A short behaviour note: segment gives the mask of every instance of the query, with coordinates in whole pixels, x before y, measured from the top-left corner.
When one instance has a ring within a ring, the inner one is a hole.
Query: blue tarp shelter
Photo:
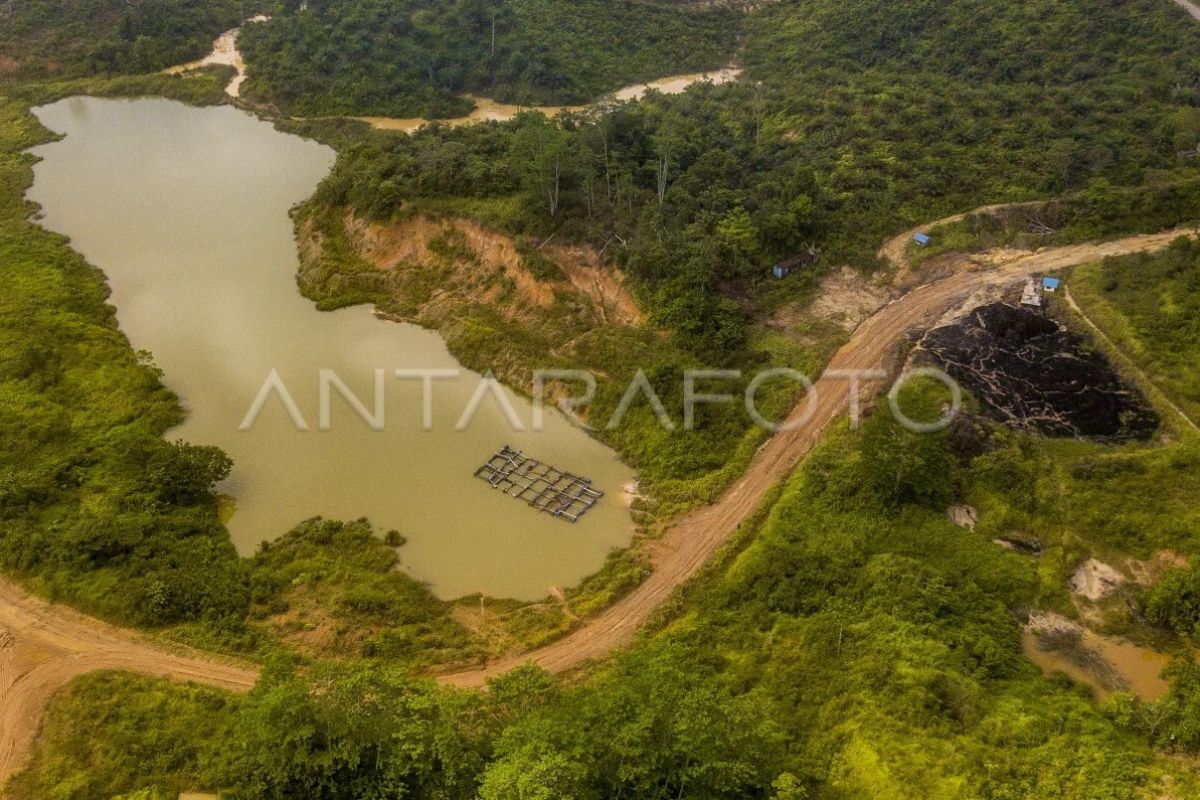
[[[782,279],[797,270],[812,266],[818,263],[820,259],[819,253],[815,250],[811,249],[806,252],[796,255],[774,265],[772,269],[772,274],[775,279]]]

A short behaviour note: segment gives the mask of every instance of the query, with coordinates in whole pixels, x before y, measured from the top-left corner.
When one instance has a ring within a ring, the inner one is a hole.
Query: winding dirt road
[[[746,473],[713,504],[686,515],[657,542],[652,555],[653,573],[632,592],[564,638],[529,653],[498,660],[482,668],[440,676],[442,682],[461,687],[478,687],[491,678],[528,662],[552,672],[561,672],[608,654],[631,641],[639,627],[699,570],[757,508],[773,484],[789,475],[795,465],[813,448],[826,427],[851,406],[851,383],[837,371],[886,369],[896,344],[906,332],[928,326],[978,292],[1010,284],[1032,274],[1056,270],[1117,255],[1161,250],[1180,235],[1194,235],[1194,231],[1182,229],[1094,244],[1082,244],[1031,252],[1002,250],[971,256],[959,256],[950,276],[915,289],[881,308],[858,328],[814,386],[815,401],[803,399],[788,419],[789,431],[775,434],[759,449]],[[889,255],[912,236],[908,232],[890,241],[881,252]],[[873,393],[881,387],[878,382],[863,381],[859,391]]]
[[[26,762],[39,722],[51,696],[79,676],[101,670],[120,670],[183,681],[192,681],[232,691],[247,691],[257,680],[257,670],[218,661],[214,657],[170,652],[136,634],[29,595],[11,582],[0,579],[0,792],[10,776]]]
[[[656,545],[652,555],[653,574],[631,593],[563,639],[528,653],[498,660],[482,668],[440,676],[442,683],[473,688],[521,664],[534,663],[556,674],[602,657],[631,642],[638,629],[681,585],[689,581],[757,508],[772,485],[788,476],[800,459],[813,449],[824,429],[851,406],[851,383],[834,375],[836,371],[886,368],[892,351],[905,332],[927,326],[977,292],[1002,286],[1029,275],[1095,261],[1108,256],[1160,250],[1179,235],[1195,235],[1193,230],[1179,230],[1094,244],[1075,245],[1038,252],[997,251],[958,259],[950,276],[915,289],[888,304],[864,322],[835,356],[828,371],[816,383],[811,402],[803,399],[787,421],[792,429],[773,436],[759,449],[746,473],[714,504],[697,510],[677,522]],[[258,670],[184,652],[173,652],[138,635],[32,596],[0,577],[0,789],[27,759],[44,711],[52,695],[82,675],[99,670],[117,670],[198,683],[238,692],[254,687]],[[914,230],[889,239],[879,253],[907,273],[905,250]],[[1199,21],[1200,7],[1189,0],[1173,0]],[[878,382],[863,381],[859,393],[878,391]],[[939,222],[951,222],[967,216],[962,213]],[[226,49],[236,52],[232,35]]]
[[[997,251],[970,257],[962,256],[950,266],[950,276],[915,289],[884,306],[863,323],[834,358],[827,373],[815,383],[815,400],[803,399],[788,420],[793,429],[774,435],[758,450],[747,472],[714,503],[684,517],[656,543],[652,556],[653,573],[632,592],[564,638],[535,651],[494,661],[484,667],[438,677],[444,684],[472,688],[521,664],[534,663],[556,674],[602,657],[631,642],[641,625],[699,570],[757,508],[772,485],[788,476],[800,459],[813,449],[824,429],[851,406],[851,382],[832,374],[838,370],[886,369],[897,342],[907,331],[927,327],[978,292],[992,290],[1032,274],[1095,261],[1108,256],[1160,250],[1179,235],[1194,235],[1194,231],[1179,230],[1097,244],[1084,244],[1036,252]],[[251,689],[257,678],[257,670],[191,654],[171,651],[143,637],[32,596],[0,578],[0,786],[26,761],[39,723],[50,697],[77,677],[98,670],[121,670],[241,691]],[[862,393],[878,391],[879,383],[864,381],[859,388]],[[885,246],[894,250],[904,234]]]

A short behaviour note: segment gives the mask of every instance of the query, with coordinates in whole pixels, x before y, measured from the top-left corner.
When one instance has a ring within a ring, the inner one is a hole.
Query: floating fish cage
[[[603,492],[592,487],[591,480],[545,464],[506,445],[474,472],[476,477],[487,481],[492,487],[526,503],[541,512],[576,522],[603,496]]]

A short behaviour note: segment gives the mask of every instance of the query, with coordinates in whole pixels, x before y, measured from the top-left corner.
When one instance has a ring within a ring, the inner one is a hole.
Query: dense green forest
[[[573,237],[604,247],[641,283],[641,296],[659,324],[678,332],[689,347],[711,359],[736,358],[744,343],[745,300],[770,303],[782,293],[764,281],[771,263],[812,244],[828,262],[873,267],[875,250],[884,237],[906,226],[982,204],[1052,197],[1105,180],[1110,187],[1172,181],[1196,166],[1180,152],[1200,142],[1200,92],[1192,66],[1200,56],[1200,27],[1183,24],[1180,10],[1159,0],[1054,2],[919,4],[808,2],[772,3],[748,18],[744,56],[750,80],[647,101],[600,116],[584,115],[554,125],[534,114],[505,125],[425,129],[412,136],[378,134],[344,150],[334,176],[322,187],[320,199],[332,206],[347,204],[377,219],[418,208],[464,213],[511,232]],[[1133,206],[1137,197],[1116,194]]]
[[[0,81],[14,77],[77,76],[83,74],[148,72],[193,60],[207,54],[218,34],[239,24],[242,12],[250,13],[270,5],[262,0],[139,0],[7,0],[0,4]]]
[[[1119,692],[1101,704],[1067,679],[1046,679],[1020,654],[1020,626],[1032,609],[1076,614],[1065,581],[1085,557],[1146,559],[1165,547],[1198,561],[1200,454],[1193,439],[1116,447],[1030,438],[981,422],[937,436],[913,436],[877,412],[856,432],[839,425],[700,579],[672,602],[630,650],[567,682],[527,668],[495,681],[488,693],[456,692],[412,676],[427,665],[480,655],[450,609],[395,569],[402,535],[373,536],[368,522],[309,521],[249,560],[235,557],[211,492],[230,464],[220,451],[162,440],[183,413],[146,354],[135,353],[117,328],[102,275],[30,219],[31,146],[48,138],[26,109],[72,93],[160,94],[202,104],[222,98],[217,79],[203,75],[0,86],[0,431],[0,565],[38,590],[125,623],[176,628],[192,641],[269,660],[261,685],[247,697],[117,675],[91,675],[56,701],[30,769],[12,784],[15,798],[158,798],[197,788],[241,798],[668,798],[1092,800],[1200,794],[1189,760],[1200,750],[1200,669],[1188,654],[1200,620],[1198,567],[1171,570],[1156,587],[1131,586],[1106,609],[1105,625],[1160,648],[1180,648],[1169,693],[1153,703]],[[834,334],[802,346],[763,330],[763,314],[816,292],[814,270],[774,284],[765,278],[772,261],[815,246],[825,264],[874,269],[878,242],[909,224],[983,203],[1071,195],[1105,212],[1104,233],[1151,227],[1144,190],[1162,199],[1163,226],[1186,221],[1193,163],[1182,155],[1200,137],[1199,30],[1166,0],[906,4],[795,0],[766,5],[742,21],[747,80],[552,123],[536,114],[504,124],[384,135],[338,125],[284,123],[335,140],[342,157],[300,220],[331,227],[320,279],[302,287],[325,307],[366,301],[403,306],[398,286],[377,281],[332,226],[348,208],[378,221],[416,213],[469,217],[530,242],[554,236],[602,249],[627,271],[651,320],[647,330],[601,331],[575,357],[619,375],[647,362],[663,395],[675,394],[685,364],[818,366]],[[382,3],[285,3],[280,24],[249,29],[246,45],[264,65],[253,90],[293,105],[362,112],[385,97],[399,109],[454,109],[449,93],[486,85],[534,98],[593,92],[622,20],[597,4],[548,4],[540,27],[479,63],[480,36],[491,37],[490,7],[463,3],[417,7],[394,28],[381,25]],[[1116,338],[1154,371],[1177,375],[1166,390],[1189,402],[1197,348],[1187,300],[1200,254],[1192,244],[1095,268]],[[729,482],[761,439],[738,422],[712,416],[694,434],[652,437],[647,417],[612,439],[678,509]],[[659,68],[653,38],[699,12],[635,2],[610,8],[641,17],[627,73]],[[523,361],[548,350],[549,328],[514,337],[514,353],[485,352],[479,343],[503,322],[472,306],[455,352]],[[152,69],[190,37],[107,61],[73,50],[70,69],[101,72]],[[332,648],[305,651],[280,617],[316,608],[339,633]],[[727,54],[735,27],[717,10],[683,47],[699,61]],[[558,12],[597,37],[576,64],[547,43]],[[50,31],[70,29],[60,17],[22,30],[28,53],[59,52]],[[614,560],[593,603],[638,580],[639,567]],[[967,501],[981,512],[974,531],[947,522],[947,505]],[[367,55],[378,44],[425,73],[383,70]],[[943,399],[926,387],[905,400],[933,414]],[[305,83],[296,64],[324,62],[321,82]],[[1036,557],[997,543],[1037,540]],[[671,497],[672,480],[699,484]]]
[[[282,15],[245,31],[241,45],[250,67],[247,92],[295,113],[311,115],[342,114],[443,117],[464,114],[472,104],[457,95],[472,92],[508,102],[545,105],[588,102],[628,84],[669,75],[725,66],[734,48],[739,16],[720,7],[701,10],[659,0],[579,0],[569,3],[541,0],[311,0],[302,11],[298,2],[285,2]]]

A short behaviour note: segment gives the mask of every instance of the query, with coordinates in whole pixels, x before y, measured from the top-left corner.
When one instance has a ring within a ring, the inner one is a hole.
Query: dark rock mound
[[[967,465],[976,458],[996,448],[997,446],[989,419],[963,410],[952,418],[946,433],[947,441],[951,451],[963,465]]]
[[[958,322],[929,331],[920,343],[922,351],[978,399],[988,416],[1021,430],[1048,435],[1114,440],[1149,437],[1158,426],[1159,418],[1138,391],[1124,384],[1103,355],[1087,349],[1083,340],[1040,314],[997,301],[977,308]]]

